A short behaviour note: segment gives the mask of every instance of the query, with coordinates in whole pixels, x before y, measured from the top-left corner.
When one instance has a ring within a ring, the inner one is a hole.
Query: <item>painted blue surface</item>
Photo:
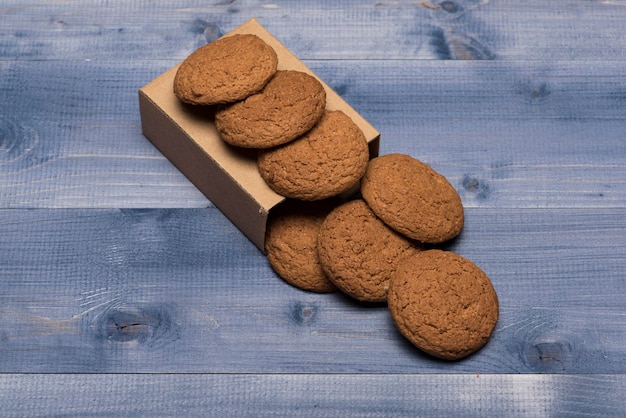
[[[17,373],[31,372],[70,373],[90,372],[275,373],[552,373],[623,373],[626,357],[623,347],[626,327],[622,320],[625,296],[626,245],[624,209],[582,209],[554,212],[546,209],[468,209],[466,229],[449,248],[476,262],[491,278],[499,296],[501,315],[491,342],[476,355],[454,364],[425,357],[402,339],[395,329],[384,305],[366,306],[339,294],[318,295],[300,291],[284,283],[273,272],[264,256],[215,208],[206,209],[118,210],[72,209],[0,210],[0,255],[2,291],[2,355],[0,370]]]
[[[74,400],[60,402],[55,410],[61,415],[72,416],[177,416],[300,417],[323,416],[381,417],[396,416],[456,416],[460,414],[469,417],[500,416],[621,416],[626,406],[620,394],[626,389],[623,375],[491,375],[474,373],[459,375],[363,375],[330,374],[250,375],[165,374],[150,376],[133,374],[77,375],[31,375],[0,376],[0,402],[7,406],[5,416],[12,417],[49,415],[48,405],[56,398],[63,398],[74,391],[83,395]],[[16,400],[23,401],[18,407]]]
[[[626,11],[622,1],[523,2],[474,0],[409,2],[318,1],[298,2],[223,1],[99,2],[86,0],[71,2],[0,1],[0,416],[173,416],[456,416],[623,416],[626,354],[626,164],[626,44],[622,42]],[[448,247],[473,260],[490,275],[500,298],[501,316],[490,343],[476,355],[457,363],[440,362],[418,352],[394,330],[385,306],[364,306],[339,294],[319,295],[299,291],[278,279],[261,253],[141,135],[136,90],[204,44],[254,17],[382,132],[380,153],[403,152],[424,160],[448,178],[461,194],[467,215],[464,233]]]
[[[624,119],[623,81],[626,71],[621,63],[605,62],[590,64],[577,62],[485,62],[412,60],[408,61],[311,61],[306,63],[334,88],[381,132],[381,153],[404,152],[426,161],[449,178],[464,196],[466,206],[497,207],[618,207],[626,205]],[[211,205],[141,134],[136,89],[174,64],[163,60],[137,62],[107,61],[103,63],[63,60],[7,63],[6,77],[0,83],[7,97],[0,119],[2,138],[0,185],[3,191],[0,208],[37,207],[206,207]],[[99,101],[88,91],[94,84],[103,86]],[[31,80],[25,90],[20,87],[25,79]]]

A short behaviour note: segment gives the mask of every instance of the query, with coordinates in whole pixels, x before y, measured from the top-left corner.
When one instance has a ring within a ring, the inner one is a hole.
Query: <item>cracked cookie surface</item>
[[[276,52],[258,36],[250,34],[238,34],[218,39],[199,48],[187,57],[180,65],[176,73],[173,84],[174,94],[183,102],[196,105],[212,105],[224,103],[231,103],[245,98],[261,90],[270,79],[277,71],[278,58]]]
[[[267,150],[260,150],[257,161],[259,173],[263,179],[276,193],[289,198],[312,201],[319,200],[338,195],[351,189],[361,178],[365,172],[369,158],[369,150],[367,141],[363,133],[355,123],[342,111],[330,111],[326,110],[318,123],[304,135],[289,143]]]
[[[420,251],[420,248],[388,227],[376,217],[363,200],[357,199],[338,206],[327,216],[320,229],[318,240],[318,252],[321,265],[329,278],[341,291],[358,300],[366,302],[386,302],[390,277],[402,260]]]
[[[325,218],[337,203],[330,201],[310,202],[286,201],[271,214],[267,227],[265,245],[267,257],[274,271],[286,282],[300,289],[318,293],[329,293],[338,290],[327,277],[320,264],[317,249],[317,241],[320,228]]]
[[[290,70],[282,70],[277,72],[261,91],[242,100],[217,111],[215,117],[215,124],[221,138],[231,145],[248,148],[268,148],[284,144],[293,140],[309,131],[320,119],[325,109],[326,103],[326,94],[323,86],[316,78],[303,72]]]
[[[450,240],[460,233],[464,223],[464,212],[462,202],[457,192],[444,176],[438,173],[428,165],[406,154],[388,154],[376,158],[370,161],[361,183],[361,192],[364,199],[376,214],[391,227],[406,236],[424,243],[437,244]]]
[[[391,278],[388,296],[388,307],[394,322],[402,335],[414,345],[430,355],[447,360],[457,360],[474,353],[487,343],[496,325],[499,313],[498,298],[490,280],[484,272],[471,261],[457,254],[447,251],[434,249],[420,252],[402,262]]]

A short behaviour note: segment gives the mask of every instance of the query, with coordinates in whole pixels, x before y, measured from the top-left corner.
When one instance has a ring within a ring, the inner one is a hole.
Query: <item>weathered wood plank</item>
[[[626,57],[626,45],[621,41],[626,21],[623,0],[595,1],[573,0],[554,2],[541,1],[429,0],[422,2],[323,0],[302,2],[276,1],[270,3],[256,0],[240,1],[161,1],[157,8],[153,3],[130,0],[94,7],[93,1],[47,2],[22,1],[14,4],[5,0],[0,6],[0,59],[42,60],[51,59],[182,59],[197,47],[225,33],[252,17],[256,17],[275,35],[303,59],[446,59],[599,60],[623,61]]]
[[[1,210],[0,220],[0,372],[34,372],[337,373],[624,373],[626,368],[624,308],[626,259],[626,209],[528,210],[471,209],[467,214],[467,228],[450,248],[476,262],[491,277],[500,299],[501,317],[490,343],[478,354],[458,363],[443,363],[421,354],[398,335],[384,306],[363,306],[341,295],[318,295],[300,291],[282,282],[272,271],[264,257],[216,208],[179,210]]]
[[[449,416],[480,417],[621,417],[626,407],[623,394],[626,390],[626,378],[622,375],[546,375],[474,374],[462,375],[372,375],[330,374],[326,375],[276,374],[257,375],[147,374],[62,375],[48,374],[0,374],[0,411],[4,417],[95,416],[178,416],[255,417],[434,417]]]
[[[5,416],[207,416],[458,416],[622,416],[626,410],[625,293],[626,250],[625,115],[626,8],[623,0],[514,1],[436,0],[410,2],[213,0],[95,2],[88,0],[46,2],[0,0],[0,209],[0,322],[0,415]],[[467,209],[467,229],[451,247],[483,267],[495,282],[503,311],[490,345],[475,356],[458,363],[441,363],[420,354],[395,333],[384,306],[361,306],[340,295],[314,295],[291,288],[276,277],[261,254],[216,209],[148,210],[27,210],[22,208],[80,207],[85,208],[203,208],[212,205],[141,136],[135,90],[194,50],[254,16],[383,132],[382,153],[405,152],[420,157],[446,175],[460,191]]]
[[[306,63],[381,131],[381,153],[404,152],[425,160],[449,178],[461,194],[467,207],[623,207],[626,203],[626,141],[622,140],[626,119],[626,68],[620,63],[551,62],[501,62],[417,61],[310,61]],[[56,61],[0,63],[5,78],[0,79],[0,91],[6,99],[0,103],[0,207],[204,207],[212,205],[141,135],[136,89],[173,65],[174,61],[101,62]]]

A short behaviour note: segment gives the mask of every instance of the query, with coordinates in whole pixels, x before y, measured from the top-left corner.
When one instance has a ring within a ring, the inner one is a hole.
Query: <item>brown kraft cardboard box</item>
[[[260,249],[264,251],[265,228],[269,212],[285,199],[270,189],[259,175],[256,164],[256,152],[238,149],[227,144],[219,138],[210,112],[202,108],[181,103],[173,93],[173,81],[178,64],[139,89],[139,101],[142,132],[156,147],[167,158]],[[226,35],[250,33],[258,36],[275,49],[278,56],[278,70],[288,69],[304,71],[320,79],[253,18]],[[369,143],[370,159],[378,155],[380,133],[327,85],[321,80],[327,94],[327,110],[343,110],[360,127]]]

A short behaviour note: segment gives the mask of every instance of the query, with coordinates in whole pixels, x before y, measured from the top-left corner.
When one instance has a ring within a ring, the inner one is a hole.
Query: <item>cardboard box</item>
[[[211,112],[204,107],[182,104],[173,93],[173,81],[178,65],[156,78],[139,90],[139,103],[143,134],[213,203],[258,247],[263,251],[267,218],[271,210],[285,199],[270,189],[259,175],[256,164],[256,153],[230,146],[220,139],[214,125]],[[304,71],[320,79],[256,21],[252,19],[225,35],[250,33],[258,36],[274,48],[278,56],[278,70],[288,69]],[[327,94],[327,109],[332,110],[342,110],[360,127],[369,143],[371,158],[378,155],[379,132],[321,80]]]

